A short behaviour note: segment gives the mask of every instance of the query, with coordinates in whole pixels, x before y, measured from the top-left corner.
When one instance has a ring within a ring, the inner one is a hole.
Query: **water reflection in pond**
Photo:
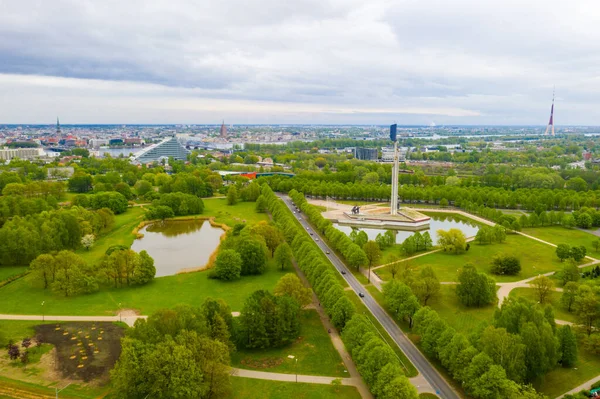
[[[173,275],[183,268],[199,267],[206,264],[210,256],[218,246],[220,242],[220,237],[223,233],[222,229],[211,226],[208,221],[200,220],[191,220],[187,221],[166,221],[162,223],[154,223],[140,230],[144,237],[133,242],[132,249],[137,252],[145,250],[154,258],[156,270],[156,277]]]
[[[458,215],[437,215],[432,213],[427,216],[431,217],[429,229],[421,230],[420,233],[422,234],[428,231],[435,246],[437,243],[437,229],[447,230],[451,228],[456,228],[462,230],[466,237],[475,236],[478,230],[478,225],[466,217]],[[354,228],[358,231],[363,231],[366,233],[370,240],[375,240],[378,233],[384,234],[386,231],[385,229],[367,228],[358,228],[349,226],[345,226],[334,223],[333,225],[338,229],[346,234],[350,234]],[[396,238],[396,243],[400,244],[408,237],[414,234],[414,231],[392,230],[397,231]]]

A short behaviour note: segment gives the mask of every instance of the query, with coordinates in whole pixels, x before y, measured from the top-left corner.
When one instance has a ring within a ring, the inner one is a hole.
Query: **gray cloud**
[[[566,124],[600,124],[596,113],[600,83],[600,31],[595,27],[600,15],[600,7],[592,0],[479,1],[475,0],[371,0],[302,0],[290,2],[276,0],[196,1],[83,1],[0,0],[0,122],[28,123],[49,121],[58,113],[64,121],[112,123],[211,123],[226,117],[230,122],[335,123],[387,123],[390,119],[401,123],[524,124],[545,124],[553,85],[557,86],[557,121]]]

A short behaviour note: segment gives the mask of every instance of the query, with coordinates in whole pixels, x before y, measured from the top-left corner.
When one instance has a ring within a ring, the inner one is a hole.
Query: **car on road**
[[[297,212],[293,211],[293,215],[294,214]]]
[[[341,270],[341,272],[344,276],[346,273],[346,271],[345,270]]]
[[[330,254],[330,251],[326,251],[326,254]]]
[[[314,235],[311,231],[310,234],[312,237]]]
[[[358,293],[359,297],[363,298],[366,296],[361,292]]]
[[[316,240],[318,243],[319,239],[320,238],[315,238],[315,242]]]

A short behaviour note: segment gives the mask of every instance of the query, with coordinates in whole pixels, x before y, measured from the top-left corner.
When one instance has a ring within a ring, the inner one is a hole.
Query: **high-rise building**
[[[57,135],[60,135],[61,134],[61,130],[59,120],[59,118],[57,117],[56,132]]]
[[[171,157],[177,160],[186,160],[189,151],[179,143],[176,137],[171,137],[149,147],[136,154],[135,157],[136,161],[142,164],[159,161],[164,158],[168,159]]]
[[[220,129],[220,137],[223,138],[227,138],[227,128],[224,123],[224,119]]]
[[[356,147],[354,151],[354,155],[356,159],[362,160],[366,160],[375,161],[378,159],[378,152],[377,148],[370,148]]]
[[[554,119],[553,115],[554,109],[554,90],[553,92],[553,96],[551,110],[550,118],[544,134],[544,135],[548,135],[551,127],[551,135],[553,136],[555,135],[554,124]]]

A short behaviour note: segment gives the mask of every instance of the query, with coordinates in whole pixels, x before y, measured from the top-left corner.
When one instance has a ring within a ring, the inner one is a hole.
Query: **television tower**
[[[551,109],[551,113],[549,121],[547,126],[544,135],[548,135],[551,126],[551,132],[552,136],[555,136],[554,123],[553,115],[554,109],[554,105],[555,91],[553,88],[553,96]]]
[[[56,131],[57,135],[60,135],[61,134],[61,130],[59,120],[59,119],[57,116]]]

